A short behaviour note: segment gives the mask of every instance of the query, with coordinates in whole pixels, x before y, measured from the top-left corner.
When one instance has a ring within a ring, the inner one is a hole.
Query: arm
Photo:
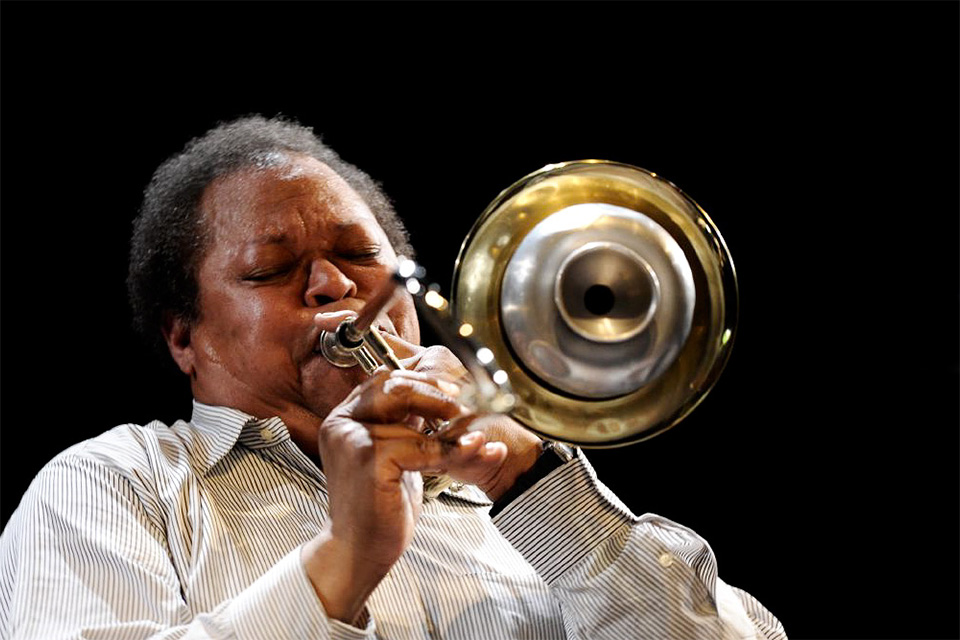
[[[444,389],[446,385],[433,375],[409,370],[384,371],[365,381],[328,415],[321,426],[318,443],[329,495],[329,515],[319,536],[304,547],[303,562],[307,575],[330,616],[352,625],[364,620],[366,600],[411,542],[422,505],[422,480],[419,472],[441,472],[449,467],[483,469],[498,466],[507,450],[501,443],[489,448],[483,433],[468,434],[446,441],[422,433],[422,419],[450,420],[461,415],[462,407]]]
[[[493,518],[502,533],[542,575],[561,602],[566,624],[573,637],[592,638],[648,637],[721,638],[786,638],[778,621],[747,593],[733,589],[717,578],[715,557],[706,542],[691,531],[666,519],[651,515],[636,517],[599,480],[582,454],[544,477]]]
[[[181,594],[179,578],[170,559],[171,551],[160,526],[150,517],[128,479],[97,460],[69,453],[48,465],[34,481],[0,539],[0,637],[21,639],[36,638],[216,638],[220,639],[281,637],[356,638],[361,632],[327,618],[300,563],[299,550],[294,550],[256,581],[210,612],[190,612]]]
[[[543,451],[540,440],[505,416],[473,416],[449,431],[455,435],[467,429],[478,429],[500,454],[444,468],[452,477],[479,486],[495,504],[491,516],[503,534],[539,572],[560,601],[569,635],[581,638],[670,637],[786,638],[778,621],[748,594],[731,588],[717,578],[715,557],[705,541],[688,529],[657,516],[636,517],[598,479],[582,453],[562,466],[538,455]],[[450,352],[434,350],[423,353],[416,367],[457,381],[466,374]]]

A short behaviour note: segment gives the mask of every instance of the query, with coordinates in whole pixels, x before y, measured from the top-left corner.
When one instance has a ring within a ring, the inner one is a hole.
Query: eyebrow
[[[259,235],[246,244],[257,245],[263,245],[282,244],[287,243],[290,239],[288,234],[281,232],[269,232]]]
[[[359,222],[353,221],[351,222],[344,221],[336,223],[336,230],[339,232],[349,231],[355,229],[366,229],[365,225]]]
[[[277,230],[269,230],[253,238],[248,244],[260,246],[269,245],[284,244],[290,242],[290,237],[288,233]],[[356,230],[364,230],[367,228],[362,223],[351,221],[336,222],[335,229],[335,233],[339,234]]]

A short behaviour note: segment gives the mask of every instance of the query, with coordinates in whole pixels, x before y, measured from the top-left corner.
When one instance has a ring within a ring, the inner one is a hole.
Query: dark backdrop
[[[548,163],[590,157],[634,163],[676,182],[709,212],[730,246],[739,274],[742,322],[729,366],[711,394],[685,422],[646,444],[590,454],[600,475],[636,512],[654,512],[689,525],[713,544],[724,580],[752,592],[781,618],[792,637],[903,638],[958,637],[958,3],[491,3],[357,4],[2,3],[2,515],[4,524],[39,466],[64,447],[120,423],[187,417],[190,402],[185,382],[152,362],[130,331],[124,286],[128,231],[143,189],[157,163],[218,121],[250,112],[291,115],[316,128],[333,147],[381,181],[408,222],[421,259],[436,279],[447,284],[460,242],[475,218],[503,187]]]

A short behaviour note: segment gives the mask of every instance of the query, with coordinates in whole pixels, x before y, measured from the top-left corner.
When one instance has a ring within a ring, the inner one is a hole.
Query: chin
[[[320,357],[304,370],[301,378],[304,397],[314,413],[323,418],[349,395],[352,390],[369,378],[360,366],[345,368],[334,367]]]

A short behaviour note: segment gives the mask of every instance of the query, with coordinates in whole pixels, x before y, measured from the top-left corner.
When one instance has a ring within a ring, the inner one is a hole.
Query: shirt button
[[[664,552],[659,556],[658,560],[660,564],[663,568],[668,568],[672,566],[674,562],[674,557],[670,553]]]
[[[453,482],[450,487],[451,492],[458,492],[462,490],[464,486],[464,484],[459,482]]]
[[[270,442],[274,439],[274,435],[272,431],[267,427],[263,427],[260,431],[260,435],[265,442]]]

